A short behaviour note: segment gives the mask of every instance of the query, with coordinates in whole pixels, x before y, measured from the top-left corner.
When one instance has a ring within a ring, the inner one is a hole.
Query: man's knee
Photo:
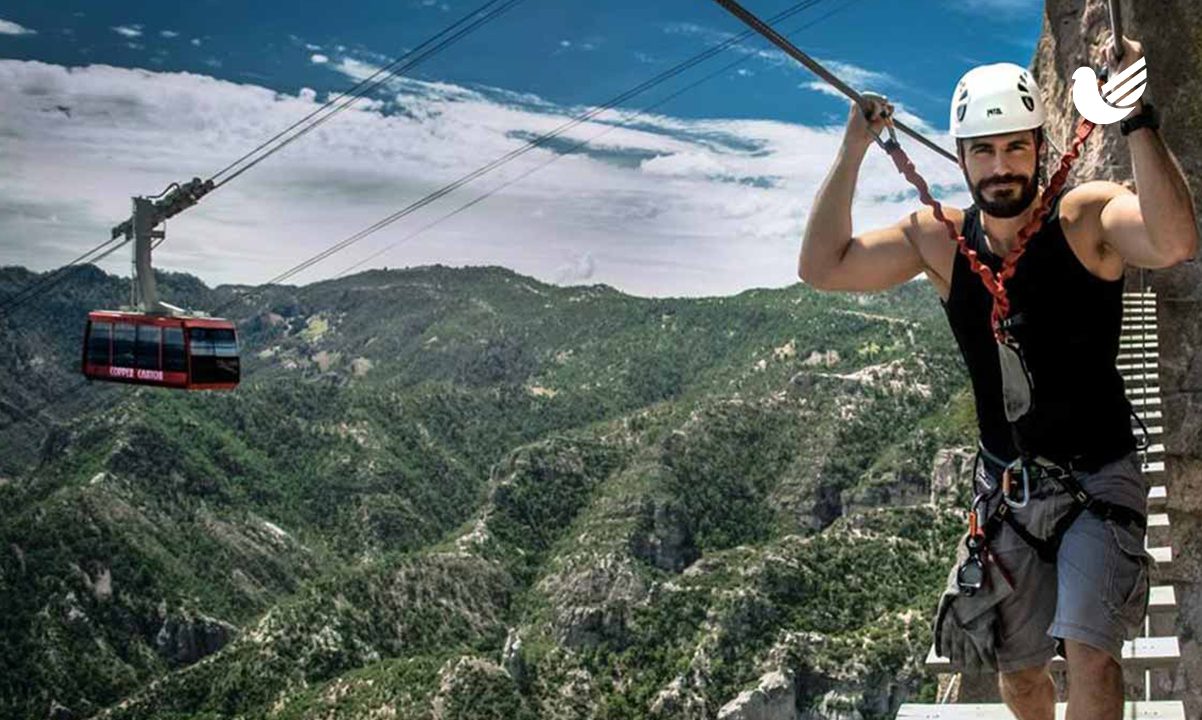
[[[1048,664],[1044,664],[1009,672],[999,673],[999,683],[1004,691],[1017,695],[1025,695],[1042,686],[1050,679]]]
[[[1070,673],[1094,676],[1107,671],[1121,670],[1121,666],[1109,652],[1078,641],[1066,638],[1065,643],[1066,660]]]

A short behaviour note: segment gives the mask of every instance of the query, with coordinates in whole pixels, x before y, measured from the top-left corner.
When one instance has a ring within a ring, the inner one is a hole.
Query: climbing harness
[[[1060,464],[1041,456],[1022,458],[1008,463],[997,458],[980,445],[977,457],[977,464],[983,456],[986,461],[1002,471],[1001,482],[985,493],[980,493],[974,501],[969,526],[970,535],[979,534],[985,546],[994,538],[1004,522],[1031,547],[1044,562],[1054,562],[1064,534],[1082,512],[1089,511],[1104,521],[1111,521],[1120,525],[1146,529],[1146,519],[1143,514],[1129,507],[1099,499],[1084,489],[1076,475],[1097,471],[1097,466],[1079,466],[1074,462]],[[1033,481],[1038,484],[1053,482],[1073,500],[1072,506],[1054,525],[1048,538],[1038,538],[1016,520],[1013,510],[1024,507],[1030,499]],[[982,522],[978,515],[982,503],[987,503],[1000,492],[1001,500],[989,517]],[[1016,500],[1013,495],[1014,484],[1012,479],[1015,472],[1022,474],[1022,500]],[[974,478],[978,474],[974,463]]]

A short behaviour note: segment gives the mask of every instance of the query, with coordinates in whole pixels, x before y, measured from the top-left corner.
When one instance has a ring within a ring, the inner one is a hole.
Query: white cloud
[[[409,235],[462,204],[552,159],[569,144],[605,133],[584,152],[574,152],[373,260],[367,267],[431,264],[500,264],[551,282],[603,282],[640,295],[714,295],[795,282],[796,254],[809,206],[840,144],[841,127],[807,127],[775,121],[644,117],[630,127],[611,126],[622,114],[610,112],[565,134],[563,144],[535,150],[416,214],[368,238],[295,279],[301,283],[327,277]],[[317,93],[303,89],[297,96],[200,75],[92,66],[72,69],[35,62],[0,61],[0,90],[8,100],[0,106],[0,157],[0,263],[44,269],[59,265],[108,238],[108,229],[128,215],[130,195],[157,193],[170,182],[208,174],[317,107]],[[562,123],[578,110],[509,91],[400,79],[381,98],[362,102],[256,167],[170,223],[168,240],[155,254],[160,268],[196,273],[207,281],[259,283]],[[887,157],[873,149],[865,161],[852,213],[858,230],[894,221],[918,206]],[[957,167],[916,147],[911,154],[930,184],[958,188],[961,178]],[[374,67],[342,59],[330,66],[357,78]],[[128,259],[119,252],[104,265],[111,272],[127,273]],[[968,201],[967,194],[952,192],[948,202]]]
[[[128,38],[136,38],[142,35],[142,25],[121,25],[119,26],[113,26],[111,29],[118,34]]]
[[[36,34],[36,31],[11,21],[0,19],[0,35],[31,35]]]
[[[834,74],[834,75],[858,90],[870,90],[872,86],[896,86],[900,84],[889,74],[864,68],[853,64],[831,59],[814,58]]]
[[[320,45],[309,43],[305,43],[304,47],[311,51],[319,51],[323,49]]]
[[[888,98],[890,103],[894,106],[894,117],[916,130],[928,135],[933,135],[936,131],[926,120],[916,115],[903,103],[892,98]],[[800,86],[844,101],[850,106],[851,100],[839,90],[825,81],[817,80],[804,83]]]
[[[161,37],[169,39],[175,38],[179,36],[178,32],[170,30],[163,30],[159,33]]]
[[[949,10],[963,14],[978,16],[991,19],[1003,19],[1012,22],[1021,18],[1027,18],[1034,23],[1034,32],[1038,33],[1043,6],[1043,0],[943,0],[942,5]],[[1031,41],[1026,41],[1025,46],[1031,49]]]
[[[879,90],[884,87],[902,87],[901,83],[888,73],[869,69],[852,63],[828,58],[815,57],[815,59],[842,80],[858,90]],[[738,43],[729,48],[731,51],[751,57],[773,66],[793,69],[799,67],[797,61],[775,47],[766,48],[753,44]],[[726,41],[734,37],[733,33],[715,30],[692,23],[671,23],[664,27],[665,32],[699,37],[712,44]],[[814,83],[806,86],[818,85]],[[744,74],[742,69],[739,74]]]
[[[202,42],[200,38],[192,38],[189,43],[193,45],[194,46],[199,46],[203,43]]]
[[[1043,5],[1042,0],[946,0],[945,5],[965,11],[979,13],[992,13],[996,12],[1013,13],[1029,11],[1036,11]]]
[[[311,62],[315,64],[325,64],[329,62],[329,57],[323,54],[317,53],[313,53],[310,58]]]
[[[582,284],[591,279],[595,273],[596,265],[592,252],[586,252],[572,259],[560,267],[555,276],[555,282],[562,284]]]

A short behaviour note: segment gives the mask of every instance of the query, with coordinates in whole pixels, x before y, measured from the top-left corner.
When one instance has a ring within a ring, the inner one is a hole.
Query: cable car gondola
[[[84,343],[83,374],[93,379],[188,389],[233,389],[239,383],[240,371],[235,325],[228,320],[213,318],[162,316],[129,312],[100,310],[89,313]]]
[[[192,205],[211,188],[211,184],[196,179],[182,186],[174,185],[156,198],[134,197],[132,217],[112,230],[113,240],[122,235],[134,241],[134,274],[131,293],[136,310],[97,310],[89,313],[84,335],[81,372],[90,379],[194,390],[235,388],[241,379],[236,328],[232,321],[187,312],[159,300],[151,264],[152,241],[164,239],[164,231],[153,230],[169,217]]]

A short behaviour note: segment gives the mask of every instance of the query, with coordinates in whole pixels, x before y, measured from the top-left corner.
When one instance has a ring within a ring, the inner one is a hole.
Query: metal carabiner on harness
[[[1020,457],[1008,465],[1003,472],[1002,479],[1002,494],[1004,502],[1012,508],[1022,508],[1026,507],[1030,499],[1030,480],[1027,465]],[[1010,490],[1012,471],[1016,466],[1021,468],[1022,488],[1022,496],[1021,502],[1012,501]]]

